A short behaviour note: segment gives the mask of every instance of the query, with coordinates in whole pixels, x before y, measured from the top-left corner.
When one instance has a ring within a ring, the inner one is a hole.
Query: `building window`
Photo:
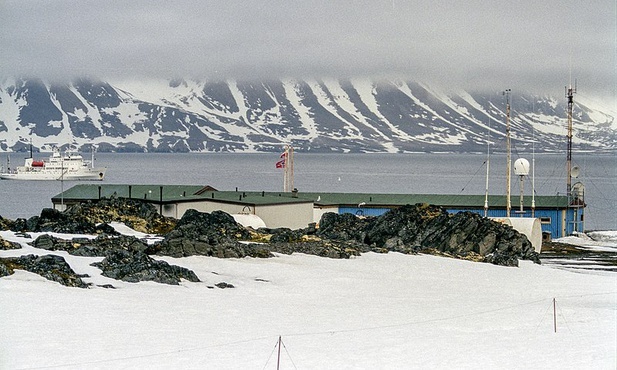
[[[541,224],[551,224],[551,217],[540,217],[540,220]]]

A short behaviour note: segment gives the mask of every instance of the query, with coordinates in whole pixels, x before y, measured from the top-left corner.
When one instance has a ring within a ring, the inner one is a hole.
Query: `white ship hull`
[[[10,168],[5,172],[0,173],[0,179],[5,180],[26,180],[30,181],[35,180],[47,181],[51,180],[82,181],[99,181],[103,180],[106,171],[106,167],[95,168],[91,166],[93,162],[83,160],[82,155],[69,153],[62,156],[56,148],[47,161],[36,161],[32,157],[26,158],[24,166],[19,166],[12,170]]]
[[[13,173],[0,173],[0,179],[5,180],[38,180],[47,181],[51,180],[80,181],[102,181],[105,175],[106,168],[96,168],[92,169],[88,169],[83,171],[73,171],[71,172],[65,171],[64,174],[60,171],[47,170],[33,171],[21,171]]]

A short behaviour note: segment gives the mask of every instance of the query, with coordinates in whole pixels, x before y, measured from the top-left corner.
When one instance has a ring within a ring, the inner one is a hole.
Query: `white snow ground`
[[[183,282],[179,287],[152,283],[126,283],[102,277],[90,263],[101,259],[77,257],[61,252],[77,273],[90,273],[89,283],[114,285],[117,289],[107,289],[96,286],[90,289],[68,288],[22,270],[0,280],[0,369],[114,369],[137,368],[162,369],[276,369],[278,336],[282,335],[281,369],[527,368],[544,369],[615,369],[617,364],[617,273],[576,273],[522,261],[518,269],[425,255],[379,254],[369,253],[353,259],[339,260],[297,254],[266,259],[164,258],[167,262],[192,269],[203,282],[197,283]],[[0,257],[47,252],[24,245],[24,250],[0,251]],[[219,281],[235,285],[233,289],[212,288]],[[25,242],[9,232],[0,232],[4,239]],[[553,297],[555,301],[557,333],[553,325]]]

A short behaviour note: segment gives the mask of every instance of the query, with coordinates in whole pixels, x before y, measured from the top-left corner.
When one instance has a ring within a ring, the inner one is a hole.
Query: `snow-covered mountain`
[[[95,144],[99,151],[197,152],[210,151],[246,152],[279,151],[282,144],[291,143],[299,151],[328,152],[391,152],[438,151],[485,152],[488,133],[496,151],[501,150],[505,133],[505,98],[497,93],[443,92],[421,83],[383,80],[320,80],[234,81],[159,80],[107,82],[90,79],[79,79],[63,84],[35,79],[15,79],[0,81],[0,151],[25,151],[31,140],[36,150],[49,150],[51,146],[71,144],[79,149]],[[534,139],[536,151],[563,151],[565,147],[566,123],[566,101],[564,97],[541,97],[528,95],[511,95],[512,136],[514,148],[529,149]],[[574,142],[578,150],[617,150],[617,125],[614,111],[575,98],[574,121]]]

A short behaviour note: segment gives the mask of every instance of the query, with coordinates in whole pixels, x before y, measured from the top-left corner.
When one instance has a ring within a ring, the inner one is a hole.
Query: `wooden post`
[[[554,322],[554,330],[555,334],[557,332],[556,319],[556,302],[555,298],[553,298],[553,302]]]
[[[281,369],[280,368],[280,360],[281,348],[281,344],[282,340],[280,335],[279,337],[278,344],[278,349],[277,366],[277,370]]]

